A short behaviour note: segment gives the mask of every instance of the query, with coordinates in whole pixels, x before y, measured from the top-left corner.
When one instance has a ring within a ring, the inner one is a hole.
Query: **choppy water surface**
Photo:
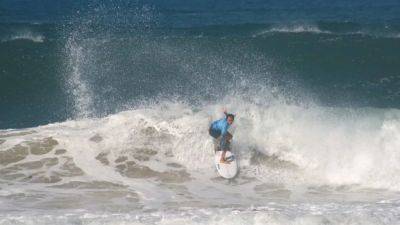
[[[291,3],[237,2],[233,3],[167,2],[128,3],[123,1],[78,3],[21,3],[6,0],[0,9],[0,65],[0,224],[400,224],[400,174],[400,113],[399,109],[400,47],[400,7],[397,1],[371,2]],[[213,143],[207,132],[209,123],[220,118],[224,107],[235,114],[233,149],[239,161],[240,172],[235,179],[226,180],[219,177],[213,165]]]

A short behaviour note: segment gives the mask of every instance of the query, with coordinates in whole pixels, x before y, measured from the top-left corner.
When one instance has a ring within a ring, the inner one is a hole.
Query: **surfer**
[[[229,126],[230,127],[234,121],[234,116],[233,114],[229,114],[226,110],[224,110],[225,118],[220,119],[213,122],[212,123],[209,129],[209,133],[212,137],[216,139],[220,138],[220,145],[218,151],[223,151],[222,155],[221,153],[220,163],[229,163],[225,158],[226,152],[231,150],[230,149],[230,142],[232,138],[232,133],[231,135],[228,131]]]

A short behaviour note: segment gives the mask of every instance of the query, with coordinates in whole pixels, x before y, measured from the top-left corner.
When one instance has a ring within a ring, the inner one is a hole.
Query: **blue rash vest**
[[[222,118],[224,119],[217,120],[212,123],[210,128],[212,131],[217,133],[221,135],[221,140],[220,144],[221,150],[223,150],[227,149],[228,145],[227,146],[226,136],[228,132],[229,125],[226,118]]]

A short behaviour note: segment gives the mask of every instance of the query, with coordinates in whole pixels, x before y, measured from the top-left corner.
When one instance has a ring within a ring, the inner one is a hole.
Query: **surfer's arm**
[[[223,112],[226,117],[228,115],[227,110],[226,108],[223,108]]]

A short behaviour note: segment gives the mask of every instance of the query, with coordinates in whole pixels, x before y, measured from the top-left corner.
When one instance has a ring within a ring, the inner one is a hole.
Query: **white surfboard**
[[[215,156],[215,165],[217,170],[221,177],[228,179],[235,177],[238,171],[238,166],[235,155],[229,151],[226,152],[225,158],[229,163],[230,164],[224,163],[220,163],[220,159],[221,157],[222,151],[216,151]]]

